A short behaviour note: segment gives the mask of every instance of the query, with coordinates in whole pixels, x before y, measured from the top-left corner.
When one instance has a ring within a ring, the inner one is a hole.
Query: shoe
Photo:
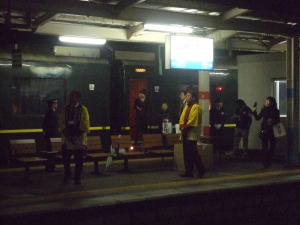
[[[181,173],[180,177],[193,177],[193,174],[189,174],[186,173],[182,174]]]

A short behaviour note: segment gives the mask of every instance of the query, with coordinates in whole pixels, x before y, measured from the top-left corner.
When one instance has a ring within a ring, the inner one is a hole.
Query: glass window
[[[278,107],[280,111],[280,116],[282,117],[286,117],[287,113],[287,87],[286,80],[274,80],[274,95],[278,105]]]
[[[56,97],[60,103],[59,105],[63,105],[65,97],[65,80],[61,79],[52,79],[30,78],[16,78],[14,84],[12,88],[12,99],[13,115],[42,115],[47,109],[47,100]]]

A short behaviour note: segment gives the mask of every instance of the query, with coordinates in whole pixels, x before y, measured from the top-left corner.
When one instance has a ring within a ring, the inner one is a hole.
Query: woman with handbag
[[[257,114],[257,107],[255,104],[253,108],[254,109],[253,114],[254,118],[258,121],[262,118],[261,128],[259,136],[262,142],[262,161],[264,168],[269,168],[267,167],[271,166],[271,162],[276,146],[276,140],[274,136],[273,127],[276,124],[280,123],[280,116],[279,112],[275,98],[271,97],[267,97],[265,101],[265,105],[264,106],[261,110],[259,114]]]

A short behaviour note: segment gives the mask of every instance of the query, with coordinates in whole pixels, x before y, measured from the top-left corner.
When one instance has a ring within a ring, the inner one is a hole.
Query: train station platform
[[[176,224],[181,225],[206,224],[300,224],[300,169],[287,169],[281,164],[275,162],[269,169],[264,169],[258,159],[243,161],[238,160],[229,155],[222,159],[222,163],[215,163],[214,168],[207,171],[203,178],[180,178],[178,171],[174,170],[173,158],[133,160],[130,165],[130,170],[126,172],[122,171],[123,161],[114,161],[103,175],[92,174],[93,164],[85,163],[81,186],[70,183],[66,186],[62,184],[63,168],[60,164],[57,168],[62,172],[52,173],[45,173],[43,167],[37,167],[32,169],[30,182],[24,183],[22,179],[24,173],[23,168],[6,168],[0,170],[0,223],[6,225],[29,224],[33,225],[42,224],[56,225],[69,224],[95,225],[110,224],[116,225],[157,224]],[[100,170],[104,171],[106,163],[100,164]]]

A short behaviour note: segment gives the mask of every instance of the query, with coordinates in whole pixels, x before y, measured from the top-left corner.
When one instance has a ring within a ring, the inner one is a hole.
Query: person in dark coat
[[[165,102],[161,105],[161,109],[158,114],[158,120],[160,131],[162,131],[162,123],[165,122],[172,122],[172,115],[167,103]]]
[[[273,126],[279,123],[280,123],[280,115],[275,98],[271,97],[267,97],[265,101],[265,105],[264,106],[261,110],[259,114],[257,114],[257,106],[253,107],[254,110],[253,113],[254,118],[258,121],[262,118],[261,129],[260,134],[260,138],[262,142],[262,161],[264,168],[268,168],[271,164],[272,158],[274,154],[276,146],[276,138],[274,137]]]
[[[58,128],[58,116],[57,112],[58,104],[58,99],[54,98],[48,101],[48,110],[45,112],[44,119],[42,127],[47,151],[52,151],[51,145],[50,138],[58,137],[60,136]],[[55,162],[51,162],[46,165],[45,171],[52,172],[58,171],[55,168]]]
[[[221,153],[222,151],[222,140],[224,128],[225,120],[225,111],[223,107],[223,102],[219,99],[217,99],[213,102],[215,103],[213,107],[210,110],[210,134],[213,138],[213,144],[214,152],[218,152]]]
[[[134,108],[136,112],[135,115],[135,127],[134,138],[135,144],[139,144],[143,142],[143,135],[147,130],[147,122],[148,104],[148,100],[146,94],[146,90],[144,89],[139,92],[139,96],[135,100]]]
[[[181,91],[179,97],[180,99],[180,103],[179,116],[180,117],[184,108],[186,103],[186,99],[187,93],[186,91]]]
[[[233,118],[236,125],[234,133],[234,141],[233,145],[234,155],[239,156],[240,154],[239,149],[239,145],[241,138],[243,141],[243,146],[242,157],[244,160],[247,156],[248,150],[248,140],[249,132],[252,121],[252,111],[241,98],[236,101],[237,108],[235,113],[232,118]]]

